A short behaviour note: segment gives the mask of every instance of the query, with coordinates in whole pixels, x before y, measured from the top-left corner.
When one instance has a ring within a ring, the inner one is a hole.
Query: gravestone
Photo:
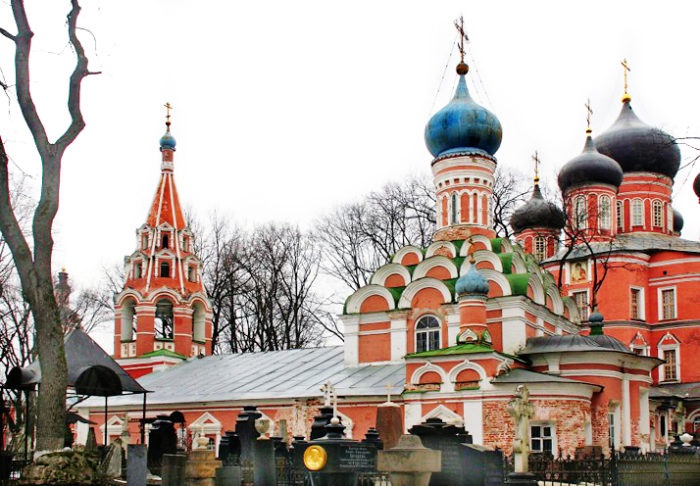
[[[377,407],[377,411],[376,428],[383,443],[385,448],[389,449],[394,447],[403,433],[403,414],[400,407],[396,404],[391,402],[387,402]]]
[[[161,475],[162,479],[161,486],[183,486],[185,483],[185,467],[187,456],[181,453],[175,454],[164,454],[162,460]]]
[[[424,448],[418,435],[405,434],[400,437],[395,447],[378,452],[377,467],[379,471],[389,472],[392,486],[427,486],[433,472],[439,472],[441,468],[441,452]]]
[[[148,469],[147,468],[147,455],[146,446],[141,444],[129,444],[127,451],[127,484],[130,486],[146,486],[147,482]]]
[[[240,441],[237,434],[233,431],[226,431],[220,441],[218,459],[221,460],[224,466],[239,464],[240,456],[240,447],[241,449]]]
[[[463,427],[458,427],[444,422],[438,418],[430,418],[425,422],[409,429],[409,433],[420,437],[423,446],[441,452],[441,472],[433,474],[430,481],[430,486],[451,486],[458,485],[469,472],[465,466],[464,459],[463,444],[472,444],[472,438]]]
[[[156,475],[160,475],[163,454],[174,454],[177,450],[177,438],[174,425],[167,415],[159,415],[153,423],[149,436],[149,442],[147,458],[148,460],[148,467],[151,472]]]
[[[469,474],[465,476],[464,481],[459,485],[464,486],[502,486],[504,483],[504,474],[503,455],[502,451],[479,445],[465,444],[462,451],[465,467]]]
[[[333,417],[334,407],[327,405],[319,408],[319,415],[315,416],[311,428],[310,436],[310,440],[315,440],[325,436],[326,434],[326,427],[330,422]]]
[[[119,478],[122,474],[122,462],[123,452],[121,440],[119,439],[113,441],[108,448],[104,458],[100,464],[100,470],[103,475],[108,478]]]
[[[240,445],[240,459],[241,463],[253,461],[254,447],[254,443],[260,435],[255,426],[255,421],[262,416],[255,406],[244,406],[243,412],[237,417],[235,428],[235,432],[238,437]]]

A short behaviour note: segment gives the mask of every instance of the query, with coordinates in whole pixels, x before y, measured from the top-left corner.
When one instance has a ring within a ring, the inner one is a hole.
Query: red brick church
[[[671,136],[642,122],[635,114],[625,88],[620,117],[595,139],[588,129],[582,152],[562,167],[558,180],[564,202],[563,210],[543,198],[536,177],[531,199],[511,217],[516,241],[496,237],[492,222],[492,193],[502,130],[497,116],[471,99],[467,86],[468,66],[462,62],[457,67],[458,84],[453,99],[429,120],[425,133],[437,199],[437,232],[428,248],[404,247],[374,273],[370,283],[348,297],[342,313],[345,341],[343,346],[231,355],[211,355],[211,310],[201,282],[199,261],[192,252],[194,236],[184,221],[174,181],[175,141],[168,128],[161,141],[161,178],[145,223],[136,230],[136,250],[126,258],[125,288],[116,296],[115,357],[148,391],[148,415],[182,411],[189,429],[218,441],[226,430],[231,430],[243,405],[255,405],[271,422],[271,431],[282,436],[306,435],[322,400],[321,386],[330,380],[339,396],[339,413],[350,437],[361,437],[375,423],[377,406],[386,401],[387,386],[393,389],[392,400],[402,408],[405,429],[433,417],[464,426],[478,443],[510,451],[515,429],[506,408],[518,385],[526,384],[536,413],[531,422],[531,449],[569,455],[582,446],[599,446],[605,451],[632,445],[651,452],[666,446],[676,431],[700,429],[700,308],[695,301],[700,289],[700,243],[681,239],[682,220],[670,198],[681,155]],[[98,424],[98,434],[119,435],[126,431],[136,441],[142,402],[126,395],[110,400],[110,415],[105,425],[101,403],[80,408],[81,413]]]

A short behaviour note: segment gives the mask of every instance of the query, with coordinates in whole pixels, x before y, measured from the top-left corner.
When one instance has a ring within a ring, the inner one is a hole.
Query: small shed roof
[[[64,339],[65,354],[68,370],[68,387],[75,389],[76,393],[83,395],[109,396],[148,392],[133,378],[84,331],[80,327],[68,332]],[[30,389],[41,382],[41,371],[39,359],[24,368],[14,367],[8,374],[4,388],[17,389]]]

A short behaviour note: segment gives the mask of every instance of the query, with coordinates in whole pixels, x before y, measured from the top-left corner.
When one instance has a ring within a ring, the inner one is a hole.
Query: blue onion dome
[[[484,276],[476,269],[476,265],[472,263],[468,271],[457,279],[455,290],[458,295],[463,294],[468,294],[487,295],[490,289],[488,282]]]
[[[679,211],[674,208],[673,211],[673,229],[674,233],[679,233],[682,231],[684,224],[684,220],[682,215]]]
[[[428,149],[434,157],[463,152],[481,153],[492,157],[500,146],[502,137],[502,129],[501,124],[497,117],[487,109],[477,104],[471,97],[468,90],[465,78],[468,68],[466,64],[460,63],[457,67],[459,79],[455,94],[452,100],[432,117],[427,124],[425,130],[425,141]]]
[[[595,144],[592,139],[590,129],[588,129],[586,141],[582,153],[566,163],[559,173],[558,178],[558,185],[563,193],[570,188],[575,186],[591,184],[608,184],[616,187],[620,186],[623,176],[623,171],[619,164],[614,160],[598,151]]]
[[[176,145],[176,141],[174,137],[173,137],[168,129],[164,135],[160,139],[160,149],[163,150],[167,149],[168,150],[175,150]]]
[[[672,136],[661,130],[647,125],[638,118],[631,107],[629,95],[623,98],[622,110],[618,118],[612,126],[596,138],[596,145],[599,152],[615,159],[620,165],[625,173],[632,172],[650,172],[665,175],[673,179],[680,166],[680,151]]]
[[[532,195],[529,201],[514,211],[510,219],[509,223],[511,227],[516,234],[521,232],[526,229],[537,228],[558,229],[562,229],[565,225],[566,218],[564,212],[555,204],[545,200],[540,190],[538,180],[536,179]]]

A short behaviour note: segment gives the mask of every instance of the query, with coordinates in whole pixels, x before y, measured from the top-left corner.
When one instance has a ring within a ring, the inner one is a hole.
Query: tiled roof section
[[[694,253],[700,253],[700,242],[683,239],[675,236],[653,233],[643,233],[641,234],[622,234],[613,239],[612,243],[602,242],[592,242],[591,247],[596,253],[619,252],[636,252],[678,251]],[[567,257],[568,260],[587,257],[590,255],[588,248],[583,246],[575,248]],[[556,255],[545,262],[557,261],[564,256],[568,249],[564,248]]]
[[[172,404],[232,401],[285,399],[323,396],[320,387],[329,380],[334,385],[339,396],[381,396],[386,394],[386,385],[391,384],[395,389],[402,389],[405,377],[405,364],[384,364],[347,367],[344,363],[343,346],[329,347],[221,355],[190,359],[178,365],[143,376],[138,380],[142,386],[154,392],[148,395],[148,404]],[[110,400],[110,405],[135,405],[141,398],[118,397]]]
[[[511,370],[507,373],[498,376],[491,380],[494,384],[507,384],[550,383],[573,384],[586,384],[596,388],[596,392],[602,390],[603,387],[598,385],[544,373],[540,373],[520,368],[516,368]]]
[[[185,223],[173,176],[171,172],[163,172],[151,206],[149,212],[146,223],[148,226],[155,227],[165,223],[179,230],[185,228]]]

